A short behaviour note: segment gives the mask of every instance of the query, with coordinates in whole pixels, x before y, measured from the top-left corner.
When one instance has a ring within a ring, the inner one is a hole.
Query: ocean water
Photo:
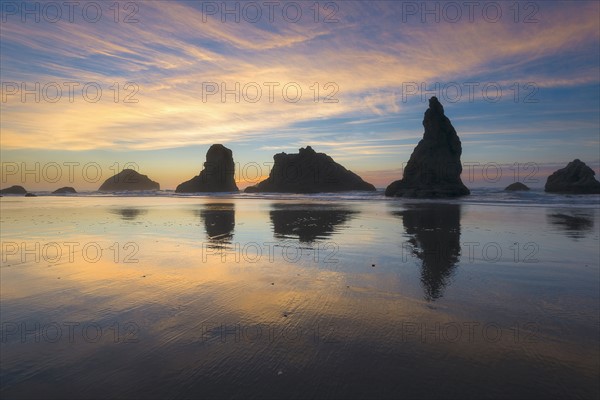
[[[4,197],[0,199],[2,255],[0,267],[0,377],[2,398],[186,398],[191,397],[214,398],[597,398],[600,394],[598,379],[600,372],[600,196],[549,195],[540,191],[509,193],[494,189],[475,189],[470,197],[448,200],[386,199],[381,192],[307,195],[252,194],[186,195],[163,192],[141,195],[85,193],[73,196]]]
[[[575,207],[600,207],[600,195],[579,195],[547,193],[540,188],[536,188],[529,191],[517,192],[505,191],[501,188],[480,187],[471,189],[471,195],[453,199],[393,199],[398,201],[426,203],[435,202],[469,204],[485,204],[506,205],[510,204],[525,205]],[[86,191],[74,194],[58,195],[64,197],[191,197],[195,198],[266,199],[292,200],[303,199],[310,201],[387,201],[391,199],[384,196],[384,189],[380,188],[374,192],[355,191],[311,194],[253,193],[176,193],[172,190],[132,192],[108,192]],[[49,196],[56,197],[50,191],[34,191],[37,196]],[[10,198],[16,196],[6,195]]]

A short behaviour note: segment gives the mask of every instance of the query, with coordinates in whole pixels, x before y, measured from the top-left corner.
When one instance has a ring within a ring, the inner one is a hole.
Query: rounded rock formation
[[[0,190],[0,194],[23,194],[23,195],[27,194],[27,190],[23,187],[18,185],[15,185],[10,187]]]
[[[565,167],[556,171],[548,177],[545,186],[545,191],[555,193],[580,194],[600,194],[600,182],[594,178],[595,172],[583,162],[576,158]]]
[[[281,153],[274,155],[274,165],[268,178],[251,187],[246,188],[245,192],[249,193],[262,192],[305,193],[335,192],[346,191],[376,191],[375,187],[353,172],[346,169],[324,153],[317,153],[308,145],[306,148],[301,148],[297,154],[291,154]]]
[[[62,187],[52,192],[52,194],[75,194],[77,193],[75,189],[72,187]]]
[[[529,187],[524,184],[520,182],[514,182],[506,187],[504,190],[507,191],[529,191],[530,189]]]
[[[124,169],[124,170],[108,179],[100,186],[99,191],[145,191],[160,190],[160,186],[159,183],[152,181],[147,175],[143,175],[132,169]]]

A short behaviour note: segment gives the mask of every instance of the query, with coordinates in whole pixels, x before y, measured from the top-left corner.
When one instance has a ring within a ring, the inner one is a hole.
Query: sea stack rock
[[[246,188],[245,192],[249,193],[260,192],[311,193],[349,191],[375,191],[375,187],[371,184],[364,181],[361,177],[337,163],[324,153],[317,153],[308,145],[306,148],[299,149],[299,153],[293,154],[281,153],[274,155],[274,165],[268,178],[254,186]]]
[[[548,177],[545,187],[545,192],[579,194],[600,194],[600,182],[594,178],[595,172],[583,162],[576,158],[564,168],[558,170]]]
[[[460,139],[450,121],[445,115],[443,106],[435,96],[429,100],[429,108],[424,115],[423,125],[425,130],[423,137],[414,150],[404,170],[403,179],[391,183],[386,189],[385,196],[391,196],[425,198],[456,197],[470,194],[469,190],[462,182],[460,175],[462,171],[461,156],[462,151]]]
[[[529,191],[530,189],[529,187],[524,184],[520,182],[514,182],[506,187],[504,190],[507,191]]]
[[[23,195],[27,194],[27,190],[23,187],[21,186],[15,185],[1,190],[0,189],[0,194],[21,194]]]
[[[62,187],[52,192],[52,194],[75,194],[77,193],[75,189],[72,187]]]
[[[143,175],[132,169],[124,169],[124,170],[110,178],[109,178],[100,186],[99,191],[143,191],[160,190],[160,186],[159,183],[152,181],[147,175]]]
[[[231,150],[220,144],[213,144],[209,149],[206,155],[206,161],[204,164],[204,168],[199,175],[177,186],[176,191],[178,193],[213,192],[237,192],[238,190],[234,177],[235,173],[235,166]]]

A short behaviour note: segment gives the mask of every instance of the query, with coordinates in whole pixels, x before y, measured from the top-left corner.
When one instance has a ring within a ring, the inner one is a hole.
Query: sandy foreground
[[[600,209],[412,202],[394,200],[333,202],[305,199],[70,197],[6,198],[1,199],[2,244],[0,321],[2,326],[0,379],[2,397],[11,398],[180,398],[184,397],[453,398],[525,397],[530,398],[598,397],[600,269],[599,250]]]

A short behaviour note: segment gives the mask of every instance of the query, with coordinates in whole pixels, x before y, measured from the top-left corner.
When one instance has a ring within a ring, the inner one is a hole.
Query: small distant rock
[[[160,190],[160,184],[149,179],[147,175],[143,175],[132,169],[124,169],[123,171],[109,178],[100,186],[99,191],[133,191],[156,190]]]
[[[75,189],[72,187],[62,187],[52,192],[52,194],[75,194],[77,193]]]
[[[27,190],[23,187],[18,185],[14,185],[14,186],[0,190],[0,194],[27,194]]]
[[[38,196],[33,193],[27,193],[26,192],[25,197],[36,197]]]
[[[548,177],[545,187],[545,192],[576,194],[600,194],[600,182],[594,178],[595,172],[583,162],[576,158],[564,168],[558,170]]]
[[[514,182],[506,187],[504,190],[507,191],[529,191],[530,189],[529,187],[524,184],[520,182]]]

